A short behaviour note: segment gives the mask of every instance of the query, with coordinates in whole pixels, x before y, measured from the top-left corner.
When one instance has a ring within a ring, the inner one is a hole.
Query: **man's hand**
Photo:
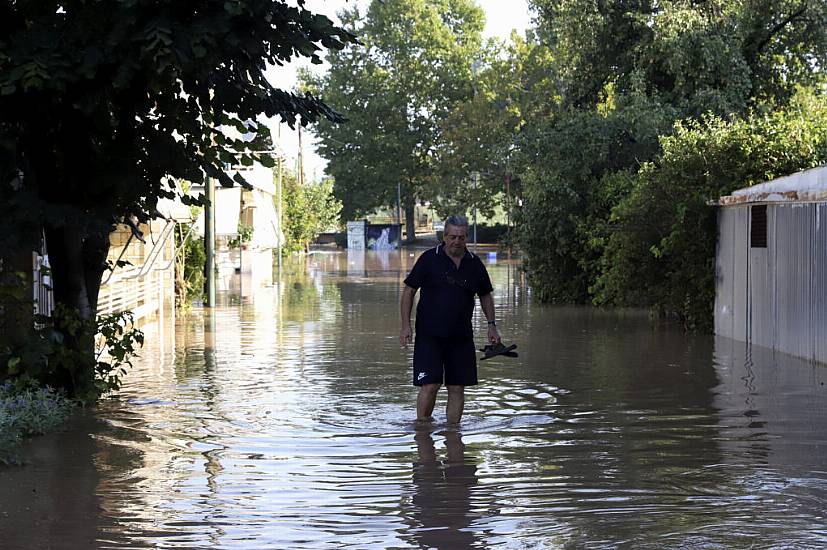
[[[400,345],[405,348],[412,342],[412,331],[410,326],[401,327],[399,339],[400,341]]]
[[[488,326],[488,339],[491,344],[501,343],[501,338],[497,330],[496,325],[490,324]]]

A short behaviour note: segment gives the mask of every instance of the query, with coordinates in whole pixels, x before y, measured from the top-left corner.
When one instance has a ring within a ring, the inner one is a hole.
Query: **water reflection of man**
[[[413,533],[420,548],[475,548],[476,537],[469,527],[472,521],[471,500],[471,490],[477,483],[476,464],[465,458],[465,446],[458,431],[445,432],[446,456],[445,460],[440,461],[437,456],[434,440],[429,430],[418,430],[415,439],[417,445],[418,461],[414,465],[413,475],[414,493],[412,497],[414,526]]]
[[[492,344],[500,341],[495,321],[495,313],[491,282],[486,269],[479,257],[467,250],[468,220],[464,216],[454,215],[445,220],[443,243],[421,254],[406,279],[401,299],[401,315],[400,344],[407,347],[412,338],[410,319],[414,297],[418,289],[422,291],[417,309],[413,367],[413,384],[420,388],[417,400],[417,421],[431,421],[439,387],[445,382],[448,392],[446,414],[448,423],[458,423],[464,413],[464,387],[478,384],[475,348],[471,321],[474,307],[474,295],[479,296],[481,306],[488,323],[488,339]]]

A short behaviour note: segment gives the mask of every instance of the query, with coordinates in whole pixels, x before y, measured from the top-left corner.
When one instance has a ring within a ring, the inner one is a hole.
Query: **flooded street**
[[[540,306],[533,301],[513,262],[488,257],[502,339],[518,344],[519,358],[497,358],[480,363],[481,384],[468,390],[465,416],[459,430],[445,425],[443,388],[431,429],[416,429],[410,366],[412,350],[399,349],[399,302],[402,280],[416,259],[408,252],[319,252],[286,264],[279,285],[210,311],[197,308],[146,328],[148,342],[116,398],[105,400],[99,410],[73,419],[67,431],[35,439],[26,448],[24,467],[0,469],[0,546],[4,548],[378,548],[813,548],[827,544],[827,368],[712,336],[686,336],[679,328],[652,324],[645,312]],[[477,318],[477,343],[483,344],[484,323]]]

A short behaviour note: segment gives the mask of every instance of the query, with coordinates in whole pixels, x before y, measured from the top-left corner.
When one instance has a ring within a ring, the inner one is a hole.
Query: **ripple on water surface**
[[[209,311],[194,309],[162,327],[147,327],[149,341],[118,398],[104,402],[91,425],[64,435],[60,445],[77,450],[57,468],[46,460],[29,471],[67,494],[87,494],[92,520],[82,538],[62,507],[44,497],[42,517],[52,518],[51,530],[13,529],[12,547],[55,547],[55,541],[94,540],[97,547],[198,548],[809,548],[827,545],[824,512],[827,507],[827,452],[826,369],[713,338],[688,336],[667,326],[652,326],[645,312],[543,307],[531,302],[511,262],[489,264],[505,340],[518,342],[519,358],[497,358],[480,363],[481,384],[467,390],[466,413],[460,428],[444,424],[444,389],[432,425],[413,423],[415,391],[410,385],[411,350],[401,351],[397,341],[399,291],[412,259],[399,255],[351,257],[343,253],[312,256],[306,264],[287,269],[280,286],[257,292],[254,300]],[[10,526],[17,516],[6,504],[0,519]],[[27,485],[7,476],[0,488]]]

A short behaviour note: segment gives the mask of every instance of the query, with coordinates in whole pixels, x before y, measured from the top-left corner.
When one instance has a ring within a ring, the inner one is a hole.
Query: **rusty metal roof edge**
[[[822,165],[751,186],[735,190],[730,195],[721,197],[717,200],[710,200],[707,204],[720,206],[741,205],[751,203],[791,203],[822,202],[827,201],[827,165]]]
[[[781,192],[777,191],[773,192],[723,196],[717,201],[710,201],[709,205],[728,206],[740,205],[754,203],[802,203],[827,202],[827,189],[814,190],[786,191]]]

